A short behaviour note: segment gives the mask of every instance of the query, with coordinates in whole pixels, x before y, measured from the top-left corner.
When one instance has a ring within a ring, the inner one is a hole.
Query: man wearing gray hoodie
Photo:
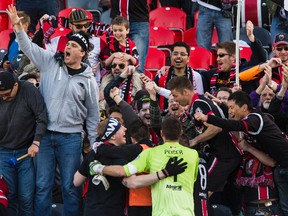
[[[64,53],[64,59],[56,59],[53,53],[44,50],[31,42],[30,41],[24,31],[15,7],[9,4],[7,11],[12,22],[20,48],[37,67],[41,72],[41,80],[40,91],[44,98],[48,112],[48,121],[47,132],[42,141],[39,153],[36,158],[35,162],[36,166],[36,183],[35,210],[34,215],[41,216],[51,216],[52,192],[56,164],[59,164],[64,205],[64,215],[75,216],[80,216],[80,204],[81,200],[80,191],[73,186],[73,176],[80,166],[81,148],[81,132],[83,128],[84,121],[86,121],[88,136],[90,143],[94,142],[97,135],[96,130],[99,120],[99,113],[98,98],[99,90],[93,75],[92,69],[87,65],[81,62],[87,53],[88,47],[88,37],[82,32],[76,33],[70,37],[66,45]]]

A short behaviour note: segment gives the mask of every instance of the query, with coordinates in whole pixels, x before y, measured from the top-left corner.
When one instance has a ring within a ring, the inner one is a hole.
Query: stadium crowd
[[[110,20],[105,23],[97,22],[86,8],[70,8],[66,17],[59,19],[55,0],[48,6],[43,2],[37,13],[26,1],[16,1],[16,5],[8,5],[6,11],[13,29],[10,33],[7,50],[0,64],[0,216],[53,216],[58,214],[68,216],[150,216],[198,216],[255,215],[288,216],[288,59],[287,8],[286,1],[268,0],[269,9],[273,11],[270,42],[272,47],[264,47],[261,38],[256,36],[254,24],[249,20],[245,24],[246,41],[244,46],[252,53],[246,58],[239,57],[239,65],[236,65],[236,44],[233,40],[232,27],[233,10],[237,4],[237,0],[207,0],[177,1],[161,0],[100,1],[103,11],[110,11]],[[194,25],[194,12],[199,9],[195,38],[199,47],[211,50],[211,63],[208,68],[194,68],[190,61],[204,57],[190,54],[192,49],[185,41],[179,40],[165,46],[167,63],[153,72],[146,68],[146,62],[154,60],[149,57],[149,16],[151,11],[158,10],[160,6],[178,7],[186,12],[188,29]],[[214,26],[218,34],[219,41],[214,45],[212,36]],[[55,204],[61,208],[61,212],[51,207]],[[60,33],[58,25],[66,29]]]

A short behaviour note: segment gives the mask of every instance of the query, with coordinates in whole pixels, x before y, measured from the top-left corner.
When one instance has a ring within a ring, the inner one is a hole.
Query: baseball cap
[[[14,85],[16,82],[16,80],[11,73],[7,72],[1,72],[0,75],[0,90],[3,91],[7,90],[12,89]]]
[[[81,9],[73,9],[70,14],[69,17],[69,23],[73,24],[73,23],[77,22],[86,21],[91,21],[91,20],[88,16],[88,15],[85,10]]]
[[[273,44],[275,47],[282,44],[287,45],[288,45],[288,34],[284,33],[280,33],[276,35],[275,35],[274,39],[274,43]]]

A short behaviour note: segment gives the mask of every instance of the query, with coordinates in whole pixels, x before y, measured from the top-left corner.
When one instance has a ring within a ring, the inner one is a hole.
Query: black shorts
[[[233,158],[223,159],[215,157],[211,157],[209,161],[207,162],[208,168],[208,174],[207,185],[208,191],[210,191],[214,192],[223,190],[223,189],[230,174],[234,171],[239,167],[241,161],[241,157],[237,157]]]

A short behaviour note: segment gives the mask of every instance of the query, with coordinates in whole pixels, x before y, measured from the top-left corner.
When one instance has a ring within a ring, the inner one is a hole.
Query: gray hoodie
[[[61,67],[54,57],[54,53],[44,50],[30,41],[26,33],[22,30],[16,34],[20,49],[25,53],[32,62],[41,72],[40,80],[41,79],[40,91],[44,98],[48,112],[48,130],[64,133],[77,133],[82,131],[84,122],[86,119],[86,125],[88,133],[88,137],[91,144],[95,141],[97,135],[96,133],[96,129],[99,122],[99,106],[98,102],[99,98],[99,91],[91,67],[85,64],[86,70],[79,74],[73,76],[69,75],[65,64]]]

